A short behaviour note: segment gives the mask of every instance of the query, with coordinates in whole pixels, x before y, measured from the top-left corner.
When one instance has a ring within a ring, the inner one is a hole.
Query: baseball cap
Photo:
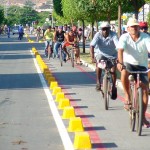
[[[139,26],[139,23],[137,19],[133,18],[129,18],[129,19],[127,23],[127,27],[132,26]]]
[[[107,22],[103,22],[100,27],[103,28],[107,28],[105,27],[109,28],[110,26],[111,25]]]
[[[139,21],[139,26],[142,27],[148,27],[148,26],[147,22],[141,21],[140,23]]]

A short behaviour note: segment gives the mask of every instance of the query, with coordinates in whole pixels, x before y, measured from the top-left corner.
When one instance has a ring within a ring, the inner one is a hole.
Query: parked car
[[[12,28],[12,32],[13,36],[14,34],[18,34],[18,30],[19,26],[13,26]]]

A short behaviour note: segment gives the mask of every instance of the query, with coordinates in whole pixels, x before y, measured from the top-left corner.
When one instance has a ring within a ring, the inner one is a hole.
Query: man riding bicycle
[[[46,50],[48,50],[48,46],[50,46],[52,49],[53,41],[53,32],[51,30],[51,26],[48,26],[48,28],[45,32],[44,34],[45,44],[45,55],[47,56],[48,55],[48,51]]]
[[[58,30],[55,31],[54,36],[54,44],[55,42],[54,47],[54,52],[55,56],[59,57],[58,56],[58,49],[60,45],[60,44],[64,42],[65,34],[64,30],[63,32],[63,28],[64,27],[60,26],[59,25]]]
[[[104,59],[109,61],[109,57],[111,59],[116,59],[117,57],[117,53],[116,46],[118,43],[118,38],[115,32],[111,31],[110,28],[110,24],[107,22],[103,22],[101,25],[101,31],[96,33],[93,39],[90,44],[90,51],[93,64],[94,63],[96,58],[96,81],[97,85],[96,86],[96,90],[101,90],[101,81],[100,81],[102,70],[103,69],[99,68],[97,64],[98,64],[100,60]],[[111,69],[113,81],[112,91],[112,95],[111,97],[112,99],[116,99],[117,97],[116,78],[116,66],[113,66],[113,64],[110,64],[112,68]]]
[[[131,103],[129,87],[129,81],[128,79],[129,73],[123,66],[125,65],[128,70],[134,71],[147,70],[148,66],[148,52],[150,52],[150,38],[148,34],[140,32],[139,24],[137,20],[134,18],[130,18],[127,24],[127,29],[128,31],[129,32],[124,34],[120,37],[118,47],[117,45],[118,51],[118,69],[121,73],[121,79],[124,90],[125,96],[126,103],[125,101],[124,108],[127,110],[129,110]],[[143,118],[143,124],[148,127],[150,127],[150,123],[146,120],[145,113],[147,108],[148,102],[148,75],[146,74],[140,74],[141,84],[142,89],[143,93]]]
[[[68,47],[72,46],[74,49],[75,56],[75,60],[77,64],[81,64],[80,61],[79,53],[78,42],[76,36],[75,37],[74,33],[72,29],[67,33],[65,35],[65,41],[63,46],[63,50],[64,50],[68,57],[69,60],[70,56],[67,50],[67,46]]]

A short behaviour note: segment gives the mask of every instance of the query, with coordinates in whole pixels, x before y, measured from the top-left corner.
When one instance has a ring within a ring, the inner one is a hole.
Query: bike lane
[[[57,80],[62,89],[65,94],[70,100],[72,105],[75,109],[76,115],[81,117],[83,122],[85,131],[88,131],[91,136],[92,144],[93,149],[130,149],[141,149],[141,148],[146,150],[149,146],[148,142],[149,136],[149,129],[143,129],[143,140],[135,134],[137,133],[131,133],[129,126],[129,116],[127,112],[123,110],[123,105],[122,101],[124,101],[123,94],[122,90],[118,89],[118,99],[115,101],[111,101],[109,110],[107,111],[104,110],[104,106],[101,95],[100,93],[95,91],[95,72],[88,68],[84,66],[77,66],[74,68],[71,67],[71,63],[69,64],[68,62],[61,67],[60,62],[56,59],[48,61],[44,56],[43,50],[38,49],[45,62],[49,67],[50,70]],[[73,142],[74,133],[69,133],[69,134]],[[65,119],[64,123],[67,127],[68,122]],[[60,110],[60,116],[62,113]]]

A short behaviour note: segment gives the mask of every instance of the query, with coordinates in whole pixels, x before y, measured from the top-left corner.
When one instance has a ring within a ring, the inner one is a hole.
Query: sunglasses
[[[103,30],[101,31],[109,30],[111,28],[105,27],[101,29]]]
[[[148,30],[148,27],[140,27],[140,30]]]

